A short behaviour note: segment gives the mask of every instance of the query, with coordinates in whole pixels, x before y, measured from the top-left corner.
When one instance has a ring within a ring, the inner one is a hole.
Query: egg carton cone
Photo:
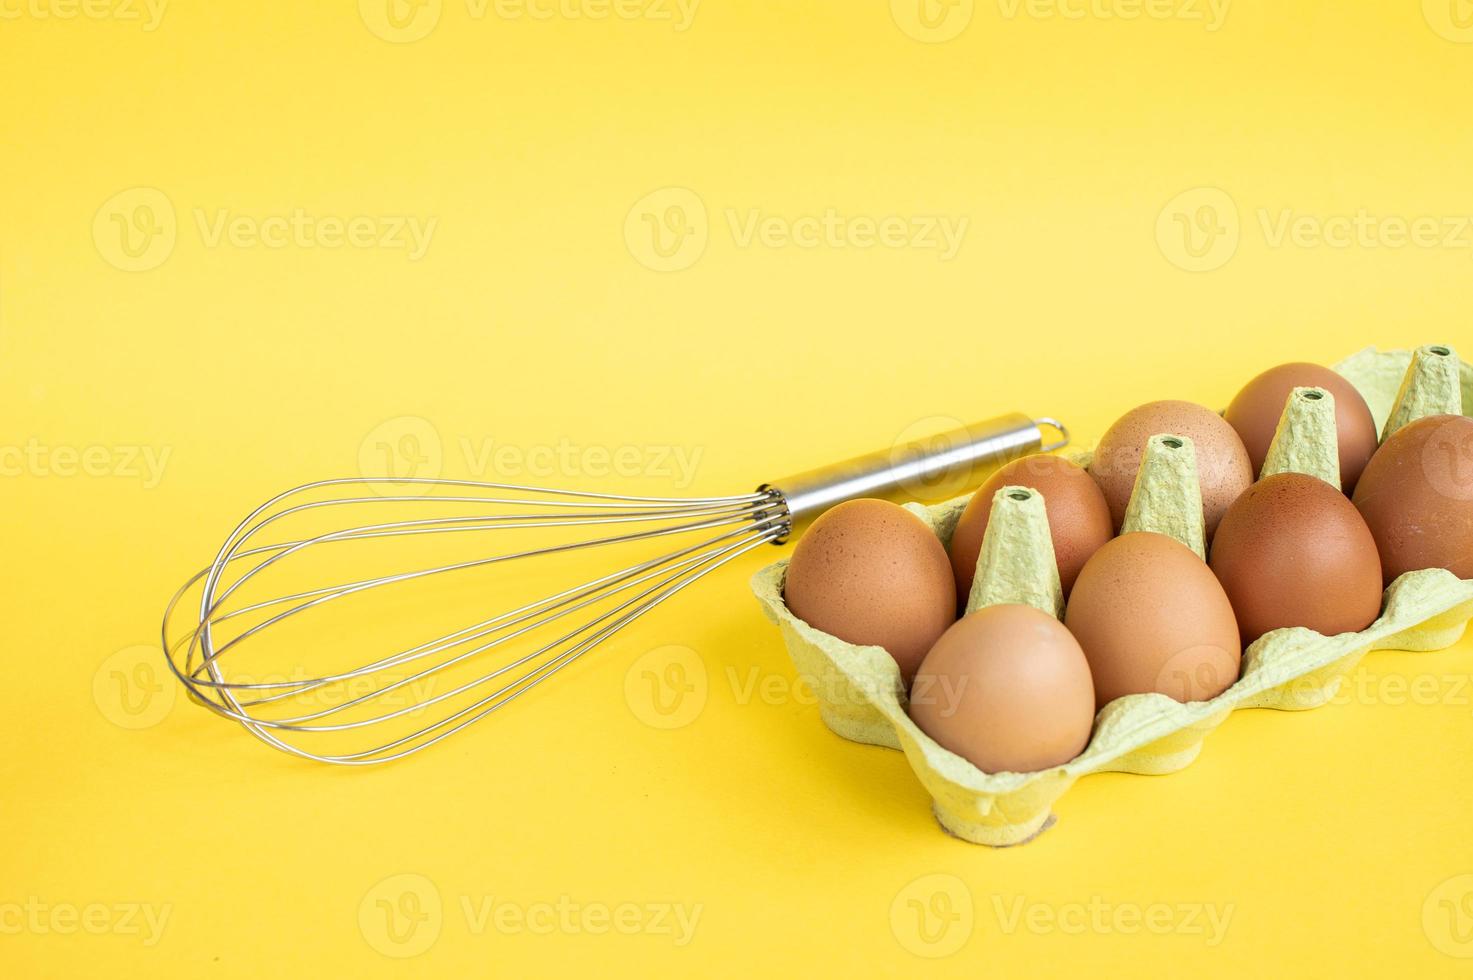
[[[1433,651],[1457,643],[1473,614],[1473,583],[1440,568],[1411,572],[1398,577],[1385,592],[1381,616],[1365,631],[1329,636],[1299,627],[1270,631],[1245,649],[1240,680],[1212,700],[1184,703],[1154,692],[1118,698],[1099,710],[1088,747],[1069,763],[1042,771],[986,773],[927,737],[906,714],[907,694],[894,660],[880,647],[851,644],[810,626],[789,611],[782,596],[788,560],[779,561],[755,573],[750,584],[767,616],[777,624],[798,674],[813,685],[824,724],[847,740],[901,750],[930,797],[941,827],[962,840],[995,847],[1027,842],[1053,823],[1052,806],[1080,777],[1101,771],[1159,775],[1183,769],[1197,757],[1207,736],[1236,708],[1310,709],[1326,704],[1365,655],[1374,650]],[[1408,351],[1363,350],[1333,367],[1364,396],[1383,438],[1409,422],[1433,414],[1473,414],[1473,369],[1445,345]],[[1057,615],[1057,573],[1047,535],[1037,533],[1042,500],[1015,507],[1016,517],[989,525],[978,567],[993,570],[977,576],[967,610],[998,601],[1026,602]],[[1166,533],[1204,555],[1199,489],[1191,440],[1164,432],[1148,442],[1125,528]],[[1297,389],[1287,404],[1262,474],[1291,471],[1316,475],[1339,486],[1332,397],[1322,389]],[[931,507],[906,504],[948,546],[969,494]],[[1088,468],[1092,453],[1080,452],[1069,458]]]

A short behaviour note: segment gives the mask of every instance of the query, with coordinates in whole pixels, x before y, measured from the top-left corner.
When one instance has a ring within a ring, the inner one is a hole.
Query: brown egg
[[[1379,550],[1385,586],[1407,571],[1444,567],[1463,579],[1473,579],[1473,419],[1455,414],[1425,417],[1396,431],[1377,451],[1363,474],[1354,494],[1354,503],[1365,520]]]
[[[862,499],[845,502],[820,515],[798,542],[787,570],[784,598],[792,613],[813,627],[854,644],[882,646],[896,660],[907,683],[931,646],[955,620],[955,593],[950,564],[940,540],[920,518],[899,506],[882,500]]]
[[[959,605],[964,608],[969,595],[996,492],[1004,486],[1021,486],[1035,489],[1043,495],[1055,554],[1064,593],[1066,597],[1086,560],[1114,534],[1109,508],[1099,487],[1084,469],[1059,456],[1035,455],[1016,460],[1001,468],[975,493],[956,524],[949,550],[955,578]]]
[[[1030,606],[1018,604],[988,606],[964,617],[945,632],[920,664],[912,689],[909,712],[918,727],[939,744],[987,772],[1031,772],[1064,764],[1079,754],[1088,743],[1095,714],[1095,697],[1088,664],[1078,642],[1057,619]]]
[[[1067,608],[1065,624],[1078,640],[1088,659],[1099,706],[1127,694],[1158,692],[1183,702],[1206,700],[1229,688],[1239,677],[1241,648],[1236,620],[1227,597],[1211,570],[1194,552],[1171,537],[1151,532],[1132,532],[1113,539],[1097,551],[1082,570]]]
[[[1287,400],[1295,387],[1318,387],[1329,391],[1335,402],[1341,484],[1346,494],[1351,493],[1378,444],[1379,435],[1372,413],[1358,390],[1347,380],[1331,369],[1311,363],[1289,363],[1269,369],[1251,380],[1234,398],[1223,416],[1237,432],[1249,454],[1254,475],[1261,472]]]
[[[1147,440],[1154,435],[1169,433],[1189,437],[1194,443],[1203,500],[1206,532],[1209,540],[1230,503],[1253,482],[1255,474],[1246,449],[1234,429],[1217,414],[1202,406],[1184,401],[1159,401],[1140,406],[1121,417],[1100,439],[1090,471],[1100,486],[1109,505],[1116,531],[1121,528]]]
[[[1335,487],[1315,477],[1294,473],[1283,473],[1264,478],[1243,494],[1225,515],[1211,549],[1210,564],[1233,605],[1245,645],[1274,629],[1292,626],[1307,627],[1328,636],[1365,629],[1379,616],[1382,594],[1381,571],[1375,541],[1355,507]]]

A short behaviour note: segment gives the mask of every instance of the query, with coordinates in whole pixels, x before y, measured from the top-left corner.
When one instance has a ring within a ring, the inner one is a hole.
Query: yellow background
[[[1125,407],[1164,396],[1221,405],[1258,369],[1290,359],[1335,360],[1364,346],[1472,345],[1469,241],[1390,247],[1386,235],[1335,247],[1274,237],[1278,216],[1448,219],[1473,214],[1472,33],[1467,0],[1233,1],[1220,23],[1129,14],[1132,0],[1021,7],[999,0],[943,6],[851,0],[785,4],[703,0],[683,31],[669,19],[600,17],[598,0],[566,0],[550,19],[456,0],[411,9],[397,34],[376,3],[170,2],[152,31],[141,3],[68,19],[69,0],[4,0],[1,4],[0,446],[99,450],[92,475],[8,454],[0,521],[5,558],[0,971],[9,976],[382,976],[406,967],[372,919],[379,888],[441,900],[409,969],[446,974],[587,971],[783,975],[934,970],[975,976],[1286,973],[1455,975],[1473,951],[1453,928],[1473,929],[1470,645],[1368,658],[1360,692],[1313,714],[1238,712],[1179,775],[1088,777],[1057,805],[1058,825],[1028,847],[988,851],[945,837],[901,754],[844,742],[824,729],[745,584],[768,550],[724,570],[501,715],[402,765],[344,772],[289,760],[177,698],[151,645],[165,600],[251,506],[289,484],[359,471],[361,446],[379,427],[428,424],[442,444],[444,475],[471,475],[460,439],[537,446],[676,446],[701,455],[689,493],[733,493],[781,473],[886,444],[907,430],[1014,409],[1066,418],[1087,444]],[[488,898],[517,906],[676,903],[701,912],[693,937],[477,929],[464,910]],[[950,260],[923,246],[772,245],[738,235],[752,213],[786,222],[831,210],[847,219],[930,216],[969,221],[961,250]],[[428,250],[215,241],[200,227],[222,212],[256,221],[297,210],[312,216],[435,219]],[[657,729],[625,693],[630,666],[672,644],[705,671],[709,691],[687,725]],[[1222,941],[1069,925],[1091,901],[1117,910],[1189,905],[1232,910]],[[684,269],[658,272],[640,214],[668,215],[673,187],[707,244]],[[926,965],[909,906],[946,912],[936,892],[974,910],[953,954]],[[109,907],[99,935],[22,925],[5,909]],[[166,233],[138,259],[120,253],[115,214]],[[169,914],[156,944],[119,918],[129,902]],[[1041,908],[1064,925],[1006,928],[996,904]],[[623,481],[555,473],[550,482],[660,490],[658,473]],[[170,455],[157,482],[124,463],[130,446]],[[1219,236],[1188,252],[1181,231],[1199,218]],[[1205,2],[1156,2],[1147,10],[1211,15]],[[777,694],[743,698],[753,676]]]

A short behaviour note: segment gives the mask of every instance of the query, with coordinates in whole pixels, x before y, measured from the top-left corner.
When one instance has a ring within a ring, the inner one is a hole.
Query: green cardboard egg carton
[[[1001,847],[1028,841],[1052,823],[1051,807],[1079,777],[1098,772],[1164,774],[1182,769],[1197,757],[1207,736],[1237,708],[1309,709],[1327,703],[1364,655],[1375,650],[1432,651],[1457,643],[1473,613],[1473,583],[1438,568],[1402,574],[1384,593],[1382,615],[1363,632],[1328,636],[1299,627],[1271,631],[1245,649],[1240,680],[1209,701],[1180,703],[1162,694],[1130,695],[1106,704],[1097,714],[1091,740],[1082,754],[1064,765],[1035,773],[986,773],[934,742],[908,718],[907,695],[894,660],[880,647],[854,645],[813,628],[792,614],[783,600],[787,559],[760,570],[751,585],[767,616],[778,625],[797,673],[813,685],[825,725],[852,741],[900,749],[933,800],[933,812],[947,832],[974,843]],[[1362,393],[1384,438],[1406,423],[1431,414],[1473,414],[1473,369],[1447,347],[1424,347],[1414,351],[1362,351],[1334,367]],[[998,601],[1029,602],[1057,616],[1057,575],[1041,506],[1016,506],[1018,520],[990,522],[967,610]],[[1124,529],[1168,533],[1203,554],[1200,496],[1190,440],[1162,434],[1148,444]],[[1289,400],[1263,474],[1293,470],[1339,483],[1332,397],[1321,389],[1298,389]],[[931,507],[904,505],[928,524],[946,546],[970,494]],[[1087,467],[1092,457],[1085,451],[1069,458]]]

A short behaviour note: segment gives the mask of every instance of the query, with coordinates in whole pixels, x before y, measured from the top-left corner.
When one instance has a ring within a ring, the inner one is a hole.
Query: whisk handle
[[[864,497],[898,500],[935,501],[976,486],[997,466],[1028,453],[1058,449],[1068,444],[1068,431],[1052,417],[1035,419],[1020,413],[1011,413],[921,439],[898,442],[886,448],[764,484],[758,490],[778,492],[786,504],[792,527],[843,501]],[[1058,430],[1060,439],[1045,446],[1043,442],[1043,426]]]

